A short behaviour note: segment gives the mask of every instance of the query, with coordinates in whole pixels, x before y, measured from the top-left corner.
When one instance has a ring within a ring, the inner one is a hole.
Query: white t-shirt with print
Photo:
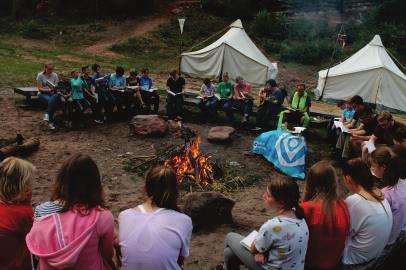
[[[299,270],[304,269],[305,258],[306,254],[309,235],[308,227],[304,219],[295,219],[279,216],[267,221],[267,222],[262,225],[254,242],[257,250],[262,253],[267,253],[269,250],[268,261],[261,266],[265,269],[286,269]]]
[[[388,202],[385,198],[381,203],[377,202],[369,201],[357,194],[354,194],[346,198],[345,202],[347,204],[350,216],[350,231],[343,254],[343,264],[359,264],[371,261],[373,259],[379,256],[384,248],[390,236],[392,225],[392,213]]]

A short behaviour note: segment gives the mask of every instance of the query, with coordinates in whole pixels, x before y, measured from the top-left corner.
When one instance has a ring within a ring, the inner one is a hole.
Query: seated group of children
[[[31,257],[40,269],[136,269],[140,270],[161,269],[182,269],[184,259],[188,256],[193,227],[191,219],[178,209],[178,189],[176,175],[172,169],[162,166],[155,167],[147,173],[145,183],[146,198],[143,203],[123,211],[118,215],[118,233],[115,233],[114,217],[105,204],[100,172],[95,162],[88,155],[76,154],[63,163],[57,175],[54,190],[49,201],[40,204],[33,210],[30,203],[33,177],[35,170],[31,163],[17,158],[8,158],[0,163],[0,255],[1,269],[11,269],[26,270],[31,269]],[[262,225],[251,244],[244,246],[240,243],[244,237],[236,233],[226,234],[224,246],[224,263],[215,268],[233,270],[243,265],[251,269],[376,269],[392,255],[405,247],[406,241],[406,146],[398,145],[391,149],[387,147],[378,148],[370,156],[371,169],[361,158],[348,160],[342,168],[344,184],[351,194],[346,198],[341,196],[335,168],[327,161],[319,161],[311,167],[306,178],[303,199],[300,204],[301,195],[297,183],[292,179],[278,176],[271,179],[262,196],[264,205],[275,215]]]
[[[137,71],[131,71],[128,77],[124,76],[125,70],[120,66],[116,68],[115,73],[108,75],[103,74],[101,67],[97,64],[93,64],[92,68],[94,75],[90,77],[90,70],[89,66],[82,67],[81,72],[77,70],[71,72],[71,77],[67,77],[62,71],[58,76],[54,71],[54,64],[45,64],[45,70],[37,75],[37,83],[39,91],[39,100],[47,106],[47,112],[43,120],[48,121],[50,129],[55,129],[54,122],[54,114],[58,107],[62,104],[66,124],[70,127],[72,123],[81,127],[85,125],[85,121],[84,112],[90,108],[93,113],[94,121],[101,124],[112,117],[112,113],[115,106],[121,117],[128,117],[143,110],[147,112],[151,112],[151,106],[153,106],[153,112],[157,114],[159,107],[159,96],[153,87],[152,79],[150,78],[148,69],[142,69],[142,76],[139,77]]]
[[[339,104],[343,111],[341,118],[329,126],[331,140],[336,149],[339,158],[345,160],[353,157],[360,156],[364,161],[368,162],[368,155],[379,145],[391,146],[395,144],[406,144],[406,126],[395,120],[390,112],[385,112],[375,113],[363,100],[360,96],[356,95],[349,100]]]

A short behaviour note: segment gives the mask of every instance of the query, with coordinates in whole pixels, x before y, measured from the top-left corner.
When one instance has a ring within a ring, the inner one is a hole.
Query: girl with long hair
[[[31,265],[30,254],[24,241],[25,237],[32,227],[33,219],[33,211],[30,204],[32,187],[31,187],[34,171],[34,166],[30,163],[21,159],[10,157],[0,163],[0,268],[3,270],[26,270],[31,269]]]
[[[378,265],[384,261],[394,250],[406,243],[406,147],[401,145],[396,145],[391,149],[387,147],[378,147],[370,156],[371,170],[381,181],[380,185],[383,186],[382,191],[391,208],[393,217],[393,221],[391,233],[384,249],[376,265]]]
[[[40,260],[37,270],[70,269],[88,269],[107,270],[115,268],[112,262],[113,252],[113,243],[114,221],[112,213],[106,209],[101,182],[101,177],[98,167],[91,157],[81,154],[76,154],[64,162],[58,172],[55,187],[50,201],[44,203],[38,206],[35,211],[35,220],[32,228],[26,239],[28,249]]]
[[[193,228],[191,219],[184,214],[180,213],[177,203],[179,191],[178,190],[176,176],[175,172],[170,168],[162,166],[157,166],[149,171],[146,176],[145,185],[146,199],[143,203],[135,207],[121,212],[119,216],[119,244],[121,248],[122,258],[122,270],[133,269],[141,270],[160,269],[177,270],[182,268],[184,258],[189,255],[189,245]]]
[[[374,259],[380,255],[388,240],[391,232],[392,224],[392,213],[389,203],[385,198],[383,192],[376,187],[374,183],[374,179],[366,163],[359,158],[349,160],[345,163],[342,169],[344,178],[344,182],[349,191],[354,193],[345,199],[349,212],[351,221],[349,234],[344,251],[344,254],[342,259],[343,269],[365,269],[374,264]]]
[[[327,161],[320,161],[313,165],[309,171],[305,182],[304,201],[301,205],[304,210],[306,222],[309,228],[309,241],[306,259],[306,268],[323,270],[332,269],[339,264],[344,248],[346,239],[349,233],[350,219],[347,207],[343,199],[339,196],[337,176],[334,167]]]
[[[309,235],[308,227],[304,219],[304,213],[299,203],[300,194],[298,185],[294,180],[284,177],[278,177],[271,180],[263,196],[263,200],[266,208],[276,213],[275,217],[269,220],[262,225],[249,250],[242,246],[240,242],[244,237],[236,233],[228,233],[225,240],[224,259],[224,268],[228,270],[235,270],[239,269],[240,265],[244,265],[250,269],[304,269],[304,265]]]

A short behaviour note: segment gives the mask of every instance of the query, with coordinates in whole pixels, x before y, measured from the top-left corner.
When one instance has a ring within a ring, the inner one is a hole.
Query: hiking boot
[[[43,121],[49,122],[49,117],[48,113],[45,113],[44,116]]]

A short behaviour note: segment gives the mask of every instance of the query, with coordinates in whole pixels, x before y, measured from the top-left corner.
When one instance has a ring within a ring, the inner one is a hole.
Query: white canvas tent
[[[383,44],[379,35],[375,35],[372,41],[345,61],[329,69],[319,71],[319,77],[316,95],[321,95],[323,99],[342,100],[349,98],[355,95],[360,95],[366,102],[383,106],[400,111],[406,112],[406,77],[389,56]]]
[[[271,63],[265,56],[256,46],[249,37],[243,28],[241,20],[236,20],[230,27],[229,31],[225,33],[222,37],[210,45],[200,50],[193,52],[183,53],[181,57],[181,73],[186,74],[192,77],[207,78],[213,78],[217,77],[223,72],[228,72],[231,79],[235,79],[237,76],[241,76],[250,83],[257,84],[264,84],[269,79],[275,79],[277,74],[277,67],[276,63]]]

